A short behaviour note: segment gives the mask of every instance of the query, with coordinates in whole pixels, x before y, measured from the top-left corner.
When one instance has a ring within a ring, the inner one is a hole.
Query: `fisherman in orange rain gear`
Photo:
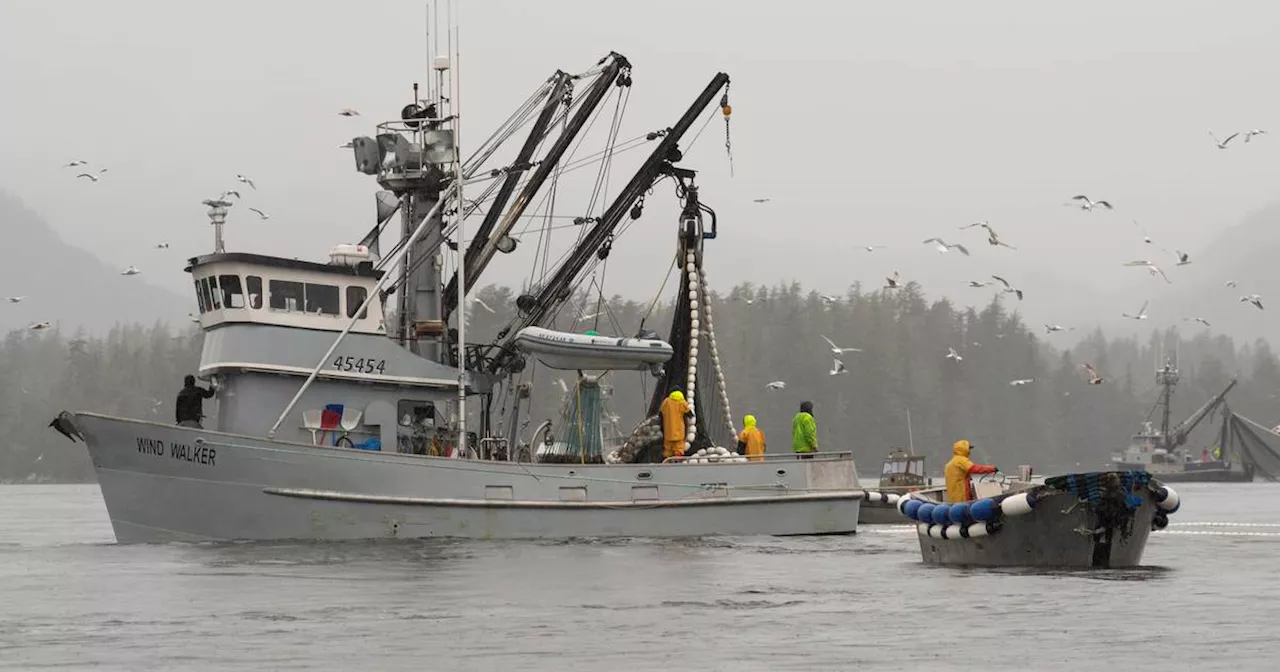
[[[765,437],[763,433],[756,425],[756,418],[752,415],[745,415],[744,420],[744,428],[738,437],[738,444],[739,452],[747,456],[750,461],[762,461],[766,448]]]
[[[945,501],[950,503],[967,501],[973,499],[973,489],[969,478],[970,474],[998,473],[998,468],[994,465],[975,464],[969,457],[972,447],[969,441],[961,439],[955,442],[953,446],[953,458],[945,465],[944,472],[946,483],[946,496]]]
[[[690,414],[691,410],[680,390],[674,390],[662,403],[659,410],[662,420],[664,443],[664,459],[676,456],[683,456],[685,451],[686,426],[685,416]]]

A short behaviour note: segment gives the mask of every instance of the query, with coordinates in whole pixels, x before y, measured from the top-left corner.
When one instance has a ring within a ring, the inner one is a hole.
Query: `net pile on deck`
[[[1144,471],[1128,471],[1124,472],[1093,472],[1070,474],[1046,478],[1044,487],[1071,493],[1095,511],[1097,527],[1120,530],[1121,538],[1126,538],[1131,534],[1136,510],[1144,500],[1136,491],[1149,485],[1152,476]]]

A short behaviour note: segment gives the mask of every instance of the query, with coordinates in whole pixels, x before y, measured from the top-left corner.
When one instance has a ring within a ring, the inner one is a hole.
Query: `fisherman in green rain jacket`
[[[792,425],[793,445],[793,450],[800,458],[805,459],[811,458],[813,453],[818,452],[818,445],[815,420],[812,414],[814,405],[809,401],[805,401],[800,404],[800,411],[794,416]]]

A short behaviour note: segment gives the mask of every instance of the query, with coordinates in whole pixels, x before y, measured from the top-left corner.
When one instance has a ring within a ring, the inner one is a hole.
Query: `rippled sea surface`
[[[1178,484],[1184,502],[1168,530],[1153,535],[1140,570],[1071,572],[951,569],[924,566],[913,528],[864,526],[856,536],[807,538],[723,538],[681,541],[483,542],[450,541],[300,544],[116,545],[97,486],[0,486],[0,669],[90,668],[98,670],[707,670],[919,669],[936,670],[1280,670],[1280,485],[1258,484]]]

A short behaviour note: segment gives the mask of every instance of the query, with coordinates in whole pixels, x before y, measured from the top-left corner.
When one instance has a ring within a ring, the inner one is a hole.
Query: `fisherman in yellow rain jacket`
[[[659,410],[662,420],[664,443],[664,459],[676,456],[683,456],[685,449],[686,425],[684,417],[692,412],[681,391],[675,389],[662,403]]]
[[[744,428],[740,433],[738,437],[740,452],[748,457],[750,461],[762,461],[766,448],[765,437],[762,431],[757,428],[755,415],[745,415],[744,420]]]
[[[999,470],[995,465],[975,464],[969,457],[972,446],[968,440],[957,440],[953,445],[953,458],[944,466],[944,474],[946,482],[946,496],[945,501],[949,503],[963,502],[972,499],[972,485],[969,478],[970,474],[978,474],[995,473]]]

